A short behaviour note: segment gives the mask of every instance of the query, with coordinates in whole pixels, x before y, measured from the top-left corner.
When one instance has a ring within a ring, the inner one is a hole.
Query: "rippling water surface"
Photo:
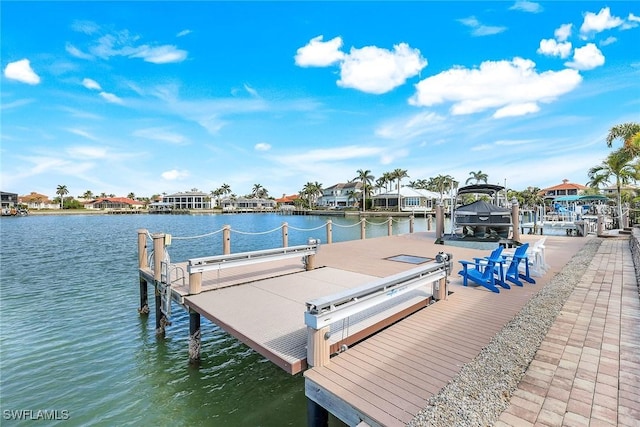
[[[137,269],[137,229],[169,233],[176,237],[200,236],[218,230],[228,223],[232,229],[232,251],[237,252],[282,246],[282,232],[277,229],[285,220],[289,225],[289,245],[303,244],[310,237],[326,240],[325,224],[328,218],[263,214],[246,215],[73,215],[2,218],[0,257],[0,356],[2,425],[32,425],[33,421],[8,420],[7,411],[67,411],[69,418],[64,425],[127,425],[306,426],[306,404],[303,375],[291,376],[202,317],[202,364],[198,367],[188,365],[188,315],[176,306],[164,339],[155,337],[153,311],[147,318],[138,316],[139,292]],[[172,261],[182,261],[193,257],[221,254],[221,232],[198,239],[175,239],[169,249]],[[334,242],[360,238],[360,228],[351,226],[358,220],[332,217]],[[387,235],[386,225],[368,227],[367,237]],[[402,218],[394,227],[394,233],[408,233],[408,221]],[[425,220],[417,218],[415,230],[426,230]],[[331,425],[341,425],[332,418]]]

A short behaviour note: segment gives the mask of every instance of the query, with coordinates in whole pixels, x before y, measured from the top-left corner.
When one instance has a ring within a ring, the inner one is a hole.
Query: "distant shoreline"
[[[87,209],[67,209],[61,210],[29,210],[29,215],[38,216],[65,215],[146,215],[151,213],[146,210],[141,210],[131,214],[127,211],[111,211]],[[409,212],[385,211],[367,211],[363,212],[355,211],[345,211],[320,210],[316,211],[311,211],[308,215],[358,217],[369,217],[408,217],[413,214]],[[199,209],[197,210],[190,210],[187,214],[191,215],[212,214],[227,214],[250,213],[260,214],[267,213],[280,213],[276,210],[266,212],[262,211],[252,212],[224,212],[220,209]],[[414,217],[422,217],[424,213],[414,213]],[[433,216],[435,213],[427,213],[428,216]],[[168,214],[152,214],[153,215],[170,215]]]

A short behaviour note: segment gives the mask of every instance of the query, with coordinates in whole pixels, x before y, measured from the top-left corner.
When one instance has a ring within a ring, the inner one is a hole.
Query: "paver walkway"
[[[613,238],[604,240],[584,276],[572,293],[549,331],[511,399],[509,407],[501,416],[495,426],[640,426],[640,302],[635,272],[628,238]]]

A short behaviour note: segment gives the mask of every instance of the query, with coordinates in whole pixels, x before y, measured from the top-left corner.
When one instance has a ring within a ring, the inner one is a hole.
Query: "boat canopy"
[[[458,195],[465,194],[471,194],[476,193],[487,194],[491,195],[504,189],[504,187],[499,185],[485,184],[478,184],[474,185],[470,185],[458,188]]]
[[[581,202],[602,201],[606,201],[610,200],[605,196],[601,195],[569,195],[565,196],[561,196],[554,198],[554,202]]]

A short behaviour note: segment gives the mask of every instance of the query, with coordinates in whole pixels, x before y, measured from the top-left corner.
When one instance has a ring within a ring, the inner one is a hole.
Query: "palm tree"
[[[598,188],[602,183],[610,183],[614,178],[617,191],[618,219],[620,221],[622,217],[622,201],[621,197],[622,189],[622,185],[637,181],[639,177],[639,166],[638,162],[633,162],[634,157],[627,151],[623,148],[613,152],[599,165],[591,168],[588,172],[589,180],[588,185],[594,188]]]
[[[261,184],[254,184],[252,191],[252,195],[257,198],[258,197],[262,194],[263,188]]]
[[[440,193],[440,201],[443,202],[443,196],[446,190],[454,188],[454,182],[457,186],[457,183],[452,176],[448,175],[439,175],[434,178],[430,178],[428,182],[428,188],[432,191]]]
[[[218,189],[210,191],[210,194],[215,197],[216,201],[216,206],[220,206],[220,198],[223,194],[223,190],[220,188],[218,188]]]
[[[60,209],[64,209],[64,196],[68,194],[69,192],[66,185],[58,185],[57,188],[56,192],[60,197]]]
[[[393,178],[393,180],[394,178],[397,182],[398,206],[397,207],[399,213],[401,209],[401,198],[400,193],[401,187],[400,183],[402,178],[408,178],[409,176],[406,170],[398,168],[396,168],[392,173]]]
[[[353,180],[358,180],[362,183],[362,187],[363,202],[362,211],[364,212],[366,209],[366,198],[367,192],[369,188],[375,177],[372,175],[370,170],[360,169],[356,171],[357,175]]]
[[[82,199],[83,198],[87,200],[93,199],[94,195],[93,194],[90,190],[88,190],[82,195]]]
[[[135,194],[132,192],[130,192],[127,196],[127,198],[134,200],[135,198]]]
[[[610,129],[606,139],[607,146],[612,147],[613,140],[619,139],[623,139],[623,150],[633,157],[640,155],[640,123],[629,122],[614,126]]]
[[[225,195],[226,195],[232,192],[229,184],[223,183],[221,187],[219,188],[222,190],[222,194]]]
[[[306,198],[309,205],[312,209],[317,203],[318,197],[322,195],[322,184],[316,181],[317,182],[307,182],[300,193],[302,197]]]
[[[465,184],[469,184],[471,181],[475,181],[474,184],[478,184],[483,181],[486,185],[488,178],[488,174],[484,173],[480,170],[476,172],[473,171],[468,174],[472,175],[466,180]]]

